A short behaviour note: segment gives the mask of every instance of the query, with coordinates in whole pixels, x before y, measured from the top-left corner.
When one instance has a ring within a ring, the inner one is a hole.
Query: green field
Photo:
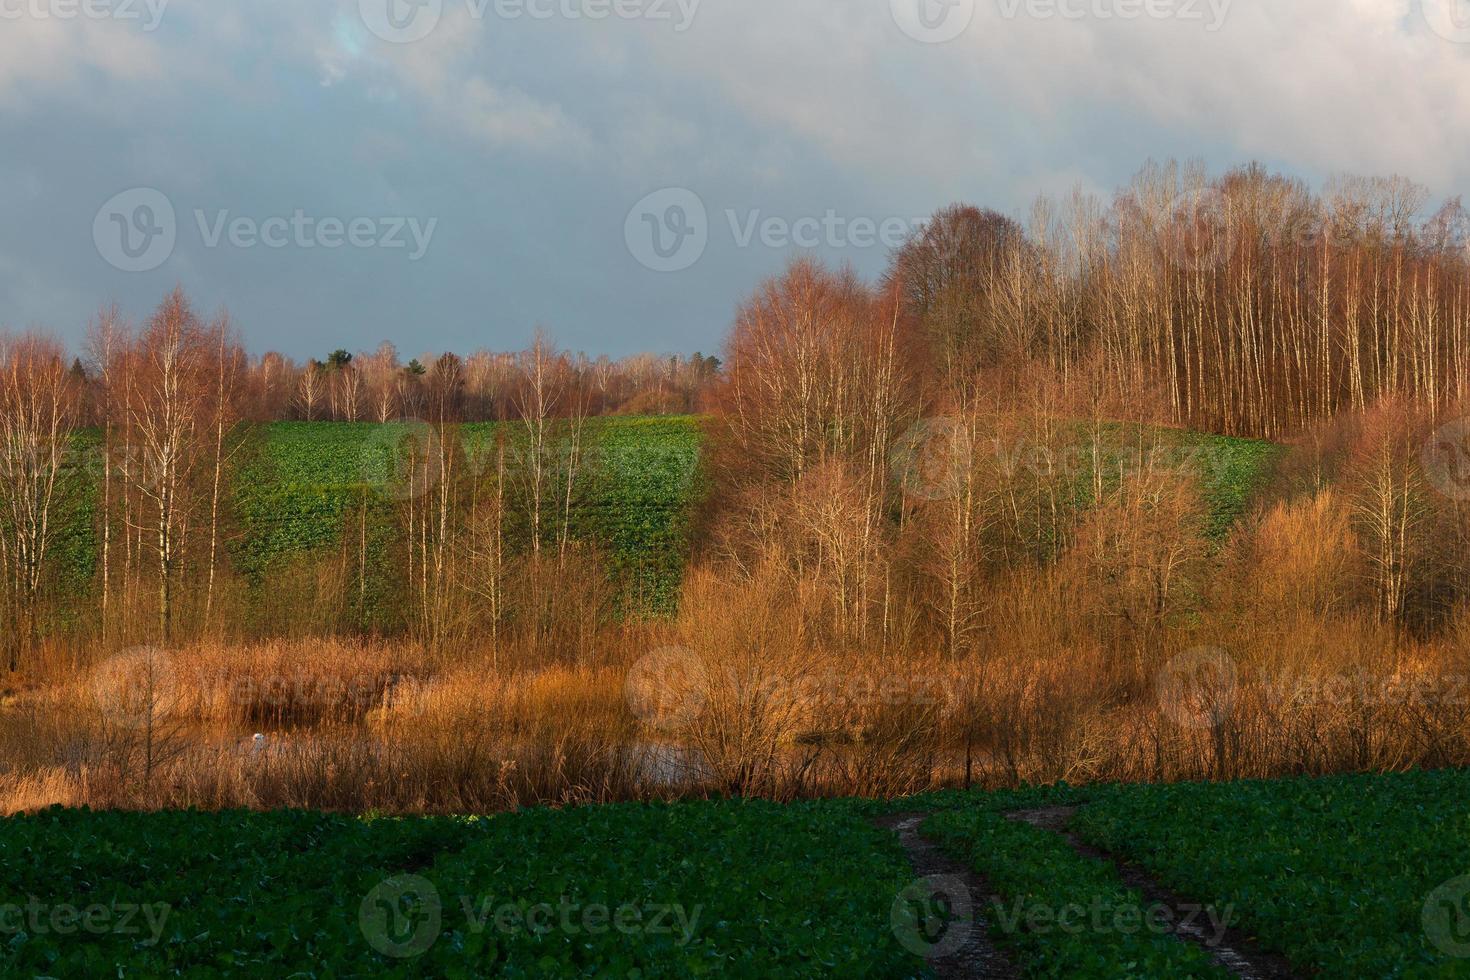
[[[370,535],[380,556],[401,535],[398,514],[410,492],[400,454],[409,437],[422,439],[430,430],[401,423],[273,423],[250,433],[231,503],[238,529],[232,550],[235,567],[253,581],[261,581],[274,564],[334,544],[361,507],[367,507]],[[701,433],[697,418],[589,419],[570,520],[573,537],[595,544],[606,556],[623,595],[642,608],[672,609],[689,551],[691,518],[701,492],[699,461]],[[525,429],[518,423],[475,423],[456,430],[464,446],[463,469],[488,474],[498,465],[497,433],[505,434],[509,493],[513,498],[525,467]],[[562,469],[562,454],[554,452],[545,464],[553,475]],[[542,534],[552,534],[560,522],[548,514]],[[513,523],[509,533],[525,537],[530,531]]]
[[[365,820],[300,813],[179,813],[144,815],[53,811],[0,824],[5,866],[0,881],[0,971],[7,975],[193,975],[232,971],[278,976],[654,976],[907,975],[920,967],[888,929],[890,903],[910,877],[894,839],[854,813],[817,806],[734,802],[671,806],[627,805],[556,812],[540,810],[484,819]],[[50,921],[57,909],[94,909],[98,928],[60,932]],[[15,929],[17,914],[30,904],[41,928]]]
[[[1285,451],[1282,446],[1267,441],[1132,424],[1112,423],[1102,426],[1104,487],[1116,485],[1122,473],[1137,473],[1145,463],[1190,474],[1197,482],[1207,513],[1205,532],[1210,540],[1219,544],[1245,513],[1253,495],[1265,485],[1273,467]],[[1077,491],[1085,498],[1090,497],[1093,476],[1090,456],[1083,457]],[[1076,432],[1080,443],[1087,443],[1091,434],[1081,427]]]
[[[395,549],[402,548],[404,500],[409,496],[403,454],[408,437],[425,438],[425,425],[315,422],[266,424],[246,430],[233,457],[236,471],[225,496],[227,545],[231,565],[249,583],[259,586],[285,565],[335,547],[346,530],[367,531],[368,609],[358,611],[360,624],[391,632],[395,627]],[[691,547],[694,515],[706,490],[701,464],[702,421],[689,417],[590,419],[570,517],[572,536],[595,546],[607,560],[623,608],[661,613],[673,611]],[[1145,457],[1156,465],[1194,474],[1208,507],[1207,532],[1212,541],[1222,540],[1264,483],[1282,448],[1266,442],[1112,423],[1103,429],[1104,486],[1112,485]],[[81,597],[92,587],[97,567],[97,520],[100,466],[95,464],[97,433],[79,435],[77,477],[62,502],[55,552],[62,595]],[[473,423],[456,430],[465,450],[461,467],[485,473],[496,465],[498,437],[503,433],[512,497],[525,465],[525,429],[520,423]],[[1092,456],[1079,427],[1068,459],[1057,461],[1073,474],[1078,507],[1086,507],[1093,491]],[[525,505],[512,500],[511,547],[526,546]],[[554,445],[548,452],[548,471],[557,473],[565,453]],[[560,520],[553,514],[543,525],[543,535],[554,534]]]
[[[1109,793],[1103,804],[1080,809],[1075,826],[1085,839],[1135,860],[1175,890],[1234,905],[1244,926],[1299,967],[1329,976],[1470,976],[1470,772],[1450,771],[1381,777],[1353,776],[1314,780],[1240,783],[1227,788],[1191,785],[1140,788]],[[1436,941],[1456,950],[1461,958],[1450,956]]]
[[[393,587],[390,557],[403,540],[402,512],[409,494],[404,457],[409,437],[423,439],[428,430],[424,425],[314,422],[268,424],[244,430],[232,456],[237,471],[225,494],[226,544],[232,566],[250,583],[258,586],[283,565],[332,547],[366,515],[371,598],[390,596]],[[628,608],[664,613],[673,609],[689,552],[692,517],[703,492],[700,466],[701,421],[690,417],[589,419],[569,520],[573,537],[598,547]],[[89,431],[77,436],[76,463],[59,504],[55,550],[58,590],[66,597],[86,596],[97,573],[100,484],[99,436]],[[484,475],[496,465],[496,432],[505,432],[509,495],[513,498],[526,463],[524,427],[516,423],[476,423],[458,428],[466,452],[461,465]],[[364,610],[363,622],[392,628],[391,610]],[[546,461],[547,473],[558,473],[564,454],[552,447]],[[548,515],[542,533],[551,536],[560,528],[559,515]],[[507,533],[524,537],[529,533],[512,519]]]
[[[368,819],[289,812],[117,814],[54,810],[0,822],[0,971],[8,975],[207,975],[234,971],[304,976],[690,976],[919,976],[927,973],[906,903],[914,877],[896,837],[873,822],[885,812],[929,812],[925,831],[957,858],[984,872],[999,902],[975,901],[996,942],[1029,977],[1201,977],[1226,975],[1199,948],[1147,924],[1150,909],[1107,862],[1077,855],[1058,835],[1006,818],[1013,811],[1057,804],[1079,806],[1070,826],[1085,840],[1137,861],[1161,882],[1288,961],[1300,976],[1470,977],[1470,772],[1444,772],[1237,784],[1043,789],[989,794],[948,792],[892,802],[836,801],[780,805],[746,800],[528,811],[485,818]],[[1102,913],[1062,928],[1073,908]]]

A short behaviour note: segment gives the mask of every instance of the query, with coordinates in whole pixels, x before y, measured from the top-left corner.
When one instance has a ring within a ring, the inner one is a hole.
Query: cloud
[[[87,94],[88,83],[100,74],[104,79],[128,82],[159,77],[163,67],[154,36],[142,31],[140,23],[115,19],[66,18],[20,14],[21,8],[8,8],[21,15],[0,18],[0,104],[15,110],[60,94],[74,97]]]
[[[738,5],[705,5],[688,34],[647,37],[649,55],[671,81],[708,92],[725,113],[736,112],[766,133],[799,141],[847,171],[887,185],[902,180],[950,191],[986,185],[1005,197],[1012,182],[1031,184],[1034,169],[1070,171],[1082,161],[1143,159],[1169,150],[1155,141],[1196,148],[1218,166],[1258,157],[1310,173],[1398,171],[1446,186],[1470,176],[1462,148],[1470,143],[1470,45],[1450,42],[1431,29],[1418,0],[1158,0],[1161,18],[1118,16],[1154,0],[979,0],[971,26],[950,44],[924,44],[902,34],[883,3],[792,3],[787,0],[746,0]],[[1432,6],[1461,0],[1422,0]]]
[[[493,148],[562,155],[584,153],[595,143],[590,133],[556,102],[531,95],[515,85],[496,79],[486,64],[485,34],[488,29],[484,19],[472,16],[469,5],[450,4],[436,29],[425,39],[410,44],[395,44],[374,39],[370,43],[359,35],[356,43],[375,56],[375,66],[383,66],[417,104],[422,105],[441,126]],[[332,65],[334,82],[347,73],[340,63]]]
[[[717,222],[729,211],[790,219],[835,210],[844,216],[915,218],[955,199],[1024,215],[1033,195],[1065,196],[1076,186],[1105,198],[1149,157],[1203,158],[1215,172],[1254,159],[1311,181],[1337,173],[1400,173],[1424,181],[1437,197],[1454,194],[1470,180],[1470,42],[1448,16],[1427,17],[1420,0],[974,0],[974,18],[949,44],[924,44],[903,32],[890,5],[910,0],[703,0],[687,30],[649,18],[568,18],[558,11],[592,7],[592,0],[537,1],[550,18],[498,16],[494,2],[445,0],[437,29],[419,43],[391,44],[369,30],[356,0],[170,0],[163,21],[153,33],[132,22],[0,17],[0,120],[13,179],[10,230],[0,229],[0,275],[49,283],[44,291],[10,291],[17,320],[81,323],[100,300],[156,300],[155,282],[146,279],[97,280],[90,210],[121,189],[138,184],[167,188],[182,204],[201,203],[261,214],[301,207],[319,214],[397,211],[443,217],[443,248],[417,269],[436,289],[407,292],[365,256],[227,256],[182,250],[164,271],[230,305],[254,331],[275,331],[279,344],[322,322],[361,323],[369,342],[408,316],[474,334],[484,307],[505,310],[512,344],[528,322],[575,326],[622,349],[659,345],[645,335],[710,348],[750,284],[791,257],[787,250],[713,246],[695,270],[661,279],[640,273],[622,241],[628,209],[659,187],[688,187],[702,196]],[[824,257],[880,271],[887,252],[854,250]],[[1174,3],[1199,15],[1159,18],[1108,15]],[[1422,0],[1439,15],[1463,0]]]
[[[966,79],[967,89],[1003,86],[1041,112],[1065,106],[1055,140],[1063,142],[1081,111],[1102,107],[1118,117],[1166,130],[1207,147],[1225,146],[1239,157],[1261,156],[1311,171],[1400,171],[1440,182],[1467,177],[1460,148],[1470,139],[1470,105],[1457,96],[1470,80],[1470,49],[1447,41],[1426,28],[1417,0],[1292,0],[1238,0],[1225,4],[1223,22],[1212,32],[1203,22],[1172,19],[1125,21],[1089,17],[1076,20],[992,17],[978,24],[969,43],[975,57]]]

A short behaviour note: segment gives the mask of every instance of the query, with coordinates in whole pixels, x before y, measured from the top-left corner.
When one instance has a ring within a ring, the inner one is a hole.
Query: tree
[[[68,476],[68,466],[78,414],[80,389],[75,374],[69,371],[62,346],[35,334],[11,339],[0,337],[0,533],[0,556],[6,566],[3,586],[8,606],[12,607],[8,663],[10,672],[19,669],[22,645],[33,647],[39,636],[39,606],[49,553],[56,534],[54,507]]]
[[[1025,355],[1025,321],[1016,308],[1029,263],[1036,258],[1019,223],[996,212],[965,205],[953,205],[936,213],[896,254],[888,277],[902,297],[904,312],[922,326],[933,349],[942,376],[953,382],[972,379],[978,370],[1006,356]]]
[[[314,421],[320,403],[327,390],[326,374],[322,364],[315,360],[311,360],[301,374],[298,387],[297,399],[306,421]]]
[[[531,544],[532,554],[540,555],[543,515],[552,486],[550,457],[554,444],[554,417],[565,394],[564,358],[553,343],[538,329],[532,346],[518,358],[521,377],[514,400],[515,409],[526,431],[525,465],[522,474],[529,507]]]
[[[209,623],[212,614],[218,570],[222,495],[227,464],[231,454],[227,452],[227,437],[239,420],[238,389],[246,358],[243,349],[233,333],[228,314],[222,313],[206,332],[213,358],[207,369],[213,377],[213,398],[208,408],[213,417],[213,469],[210,491],[210,525],[208,551],[208,576],[204,622]]]
[[[842,610],[842,631],[858,637],[866,635],[874,601],[885,611],[877,616],[886,632],[889,580],[878,578],[894,486],[889,472],[895,441],[917,415],[918,400],[910,358],[919,346],[911,341],[894,292],[874,296],[849,273],[834,273],[809,260],[798,260],[782,275],[767,282],[740,309],[729,341],[726,374],[717,396],[722,415],[716,428],[711,464],[717,480],[732,496],[731,539],[750,541],[757,552],[768,552],[769,532],[825,542],[815,549],[802,546],[784,548],[795,582],[840,553],[834,600]],[[793,496],[817,495],[794,510],[804,516],[805,528],[791,528],[789,519],[766,520],[772,506],[785,510]],[[754,556],[731,554],[749,565]]]
[[[208,374],[215,347],[181,289],[175,289],[160,305],[137,340],[127,380],[126,404],[129,448],[134,452],[126,462],[126,477],[148,506],[133,517],[156,558],[158,601],[158,636],[167,643],[174,632],[176,582],[184,556],[190,518],[196,503],[194,479],[209,439],[201,440],[201,426],[207,427],[211,388]]]

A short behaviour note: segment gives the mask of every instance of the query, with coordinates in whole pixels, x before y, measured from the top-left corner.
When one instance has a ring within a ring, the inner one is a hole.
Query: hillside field
[[[347,529],[366,532],[374,595],[388,593],[394,549],[403,542],[402,508],[407,495],[402,454],[406,440],[429,431],[423,424],[396,423],[278,422],[245,429],[233,456],[236,471],[225,502],[227,547],[232,566],[252,585],[260,585],[287,563],[334,547]],[[571,511],[572,535],[603,553],[626,608],[659,613],[672,612],[690,552],[694,517],[706,488],[700,464],[704,422],[696,417],[613,417],[588,420],[585,453]],[[1105,483],[1114,482],[1128,455],[1146,445],[1166,465],[1195,472],[1209,509],[1208,535],[1218,542],[1245,511],[1252,493],[1261,486],[1282,448],[1268,442],[1130,425],[1109,425],[1103,435],[1110,446]],[[97,572],[100,486],[99,436],[88,431],[77,438],[78,458],[83,462],[59,508],[58,583],[66,595],[84,595]],[[525,440],[524,427],[518,422],[468,424],[458,427],[468,466],[493,467],[498,432],[504,434],[512,467]],[[1090,468],[1071,473],[1080,499],[1093,484]],[[528,531],[511,523],[510,535],[524,539]]]

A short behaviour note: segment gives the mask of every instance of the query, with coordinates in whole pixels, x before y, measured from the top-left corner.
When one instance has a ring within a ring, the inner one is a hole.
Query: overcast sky
[[[759,278],[809,250],[874,276],[908,226],[956,199],[1022,214],[1036,193],[1065,195],[1078,186],[1107,197],[1149,158],[1203,158],[1215,171],[1253,159],[1314,181],[1336,173],[1406,174],[1440,199],[1470,183],[1470,0],[1213,0],[167,0],[0,0],[0,325],[48,328],[75,342],[104,302],[141,317],[177,282],[206,310],[227,306],[252,347],[300,356],[394,340],[405,352],[522,347],[539,324],[566,346],[596,352],[717,350],[735,305]]]

